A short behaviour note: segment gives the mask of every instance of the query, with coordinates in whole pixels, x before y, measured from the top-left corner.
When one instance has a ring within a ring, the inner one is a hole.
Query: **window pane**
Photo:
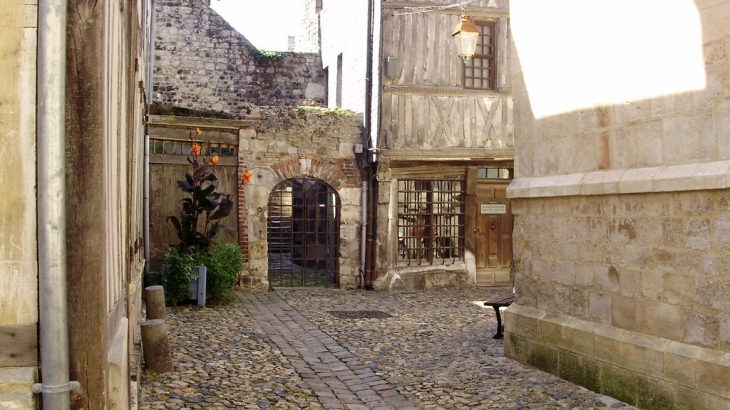
[[[496,33],[495,26],[496,23],[492,21],[474,21],[481,33],[476,49],[475,56],[463,67],[463,87],[471,89],[490,89],[494,87],[494,82],[492,80],[496,74],[494,71],[494,62],[493,57],[497,52],[494,34]]]

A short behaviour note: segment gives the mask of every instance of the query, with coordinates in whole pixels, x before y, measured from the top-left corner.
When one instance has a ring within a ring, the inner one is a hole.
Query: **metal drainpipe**
[[[144,139],[144,156],[143,179],[143,221],[144,255],[145,261],[144,272],[146,275],[150,274],[150,244],[149,246],[150,230],[149,222],[150,214],[150,198],[149,179],[150,159],[149,136],[146,132]],[[143,281],[143,286],[147,286],[148,284]]]
[[[365,287],[365,263],[367,252],[366,253],[367,243],[367,223],[368,211],[367,207],[368,203],[368,181],[363,181],[361,191],[361,249],[359,275],[360,273],[360,286],[363,290]]]
[[[370,159],[370,155],[375,156],[376,151],[371,151],[372,137],[372,109],[373,67],[374,5],[374,0],[369,0],[368,5],[367,30],[366,81],[365,110],[366,139],[364,146],[367,148],[363,157],[366,164],[366,179],[363,184],[364,197],[365,201],[363,207],[363,253],[360,266],[364,268],[364,279],[362,283],[364,289],[372,289],[372,272],[374,249],[372,233],[373,227],[372,222],[375,209],[371,207],[373,191],[373,168],[377,159],[371,163]]]
[[[144,274],[150,275],[150,188],[149,183],[150,155],[148,125],[145,123],[144,158],[143,185],[143,221],[144,255],[145,261]],[[155,44],[154,42],[156,27],[156,21],[155,0],[150,0],[150,21],[149,58],[147,70],[147,85],[146,89],[147,97],[146,101],[149,113],[149,107],[153,102],[153,93],[154,48]],[[143,280],[143,286],[147,285]],[[146,115],[147,120],[150,115]]]
[[[69,382],[69,343],[67,289],[66,217],[65,114],[67,7],[67,0],[48,0],[38,2],[37,103],[38,256],[41,375],[42,383],[35,384],[32,389],[36,393],[43,393],[43,409],[64,410],[70,408],[70,390],[79,387],[79,382]]]

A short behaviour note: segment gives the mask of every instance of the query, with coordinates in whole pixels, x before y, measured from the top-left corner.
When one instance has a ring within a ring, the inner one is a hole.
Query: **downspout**
[[[360,277],[359,284],[360,282],[360,288],[365,289],[365,276],[367,248],[367,239],[368,197],[368,180],[362,180],[361,197],[361,249],[359,273]]]
[[[144,254],[145,264],[144,269],[145,279],[149,278],[150,270],[150,247],[149,243],[150,233],[150,228],[149,224],[150,218],[150,199],[149,174],[150,166],[149,162],[150,158],[149,139],[149,135],[146,131],[144,138],[144,148],[143,191],[143,222]],[[152,284],[146,282],[142,282],[145,287]]]
[[[374,174],[373,170],[377,162],[377,151],[371,147],[372,143],[372,117],[373,101],[372,103],[373,83],[372,79],[373,73],[373,67],[374,13],[374,0],[368,1],[367,39],[368,43],[366,60],[367,66],[366,71],[365,122],[367,140],[365,144],[366,149],[364,157],[366,162],[365,179],[363,184],[363,188],[370,196],[365,198],[366,206],[364,206],[363,214],[364,247],[365,251],[363,256],[365,269],[363,287],[366,289],[372,289],[373,277],[372,272],[374,264],[374,242],[373,238],[374,226],[373,222],[376,209],[372,204],[376,202],[373,197],[374,193]]]
[[[37,99],[37,163],[38,261],[41,376],[42,382],[32,386],[33,392],[42,393],[43,409],[64,410],[70,408],[70,390],[79,387],[79,382],[69,382],[70,366],[67,291],[66,210],[66,187],[65,144],[66,64],[67,0],[48,0],[38,2]]]
[[[145,267],[144,268],[145,278],[148,278],[150,274],[150,178],[149,174],[150,170],[150,154],[148,126],[146,122],[145,127],[144,152],[143,189],[143,227]],[[152,94],[153,90],[154,50],[154,42],[156,26],[156,21],[155,0],[150,0],[150,11],[149,54],[148,58],[146,95],[147,111],[146,120],[149,120],[149,108],[153,102],[153,98]],[[144,287],[150,285],[149,283],[143,283]]]

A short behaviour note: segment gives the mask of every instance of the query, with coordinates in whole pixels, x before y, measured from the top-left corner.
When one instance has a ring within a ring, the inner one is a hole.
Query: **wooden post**
[[[207,294],[207,268],[203,266],[196,266],[195,269],[197,270],[198,278],[197,294],[196,295],[197,303],[199,307],[204,307],[206,302]]]
[[[173,371],[173,365],[169,349],[167,337],[166,322],[162,319],[154,319],[141,322],[141,329],[143,348],[143,352],[145,363],[145,370],[156,373],[164,373]]]
[[[157,285],[155,286],[150,286],[145,288],[145,297],[147,317],[148,320],[157,319],[166,319],[166,311],[164,294],[164,290],[162,286]]]

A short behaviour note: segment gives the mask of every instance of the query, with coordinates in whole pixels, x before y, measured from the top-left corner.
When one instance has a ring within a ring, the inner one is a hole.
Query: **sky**
[[[261,50],[274,51],[287,51],[288,35],[298,36],[300,31],[303,8],[303,0],[211,0],[211,7],[239,32],[245,36],[254,46]]]

